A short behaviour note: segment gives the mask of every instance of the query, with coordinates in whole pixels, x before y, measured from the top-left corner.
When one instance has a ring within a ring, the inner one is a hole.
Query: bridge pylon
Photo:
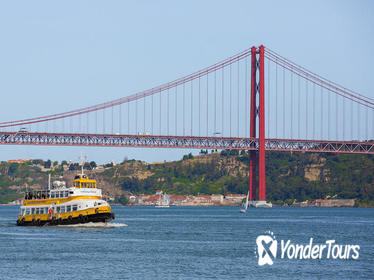
[[[251,82],[250,127],[250,138],[257,138],[257,118],[258,120],[259,133],[258,142],[258,159],[256,151],[249,151],[249,198],[251,201],[256,200],[266,200],[266,186],[265,163],[265,95],[264,62],[264,53],[265,49],[263,45],[257,48],[254,45],[251,49]],[[259,179],[257,184],[256,176],[257,178],[256,169],[258,164],[259,169],[258,177]]]

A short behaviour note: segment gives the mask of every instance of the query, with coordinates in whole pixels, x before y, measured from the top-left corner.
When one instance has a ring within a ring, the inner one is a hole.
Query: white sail
[[[170,201],[170,200],[169,196],[165,193],[163,196],[163,201],[161,202],[165,205],[169,205]]]
[[[246,201],[243,208],[239,211],[242,213],[246,213],[247,207],[248,209],[249,199],[249,190],[246,197]]]
[[[247,210],[249,201],[249,190],[246,197],[245,209]]]
[[[169,196],[165,193],[160,193],[158,203],[157,201],[156,207],[159,208],[165,208],[169,207],[170,201],[170,200]]]

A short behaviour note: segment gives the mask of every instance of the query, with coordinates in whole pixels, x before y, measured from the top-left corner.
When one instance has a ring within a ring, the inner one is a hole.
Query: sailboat
[[[166,208],[170,207],[169,205],[170,203],[170,199],[167,193],[163,193],[161,192],[159,196],[159,198],[158,202],[157,202],[155,207],[158,208]]]
[[[248,209],[249,199],[249,190],[246,197],[246,201],[243,208],[239,211],[242,213],[246,213],[247,207]]]

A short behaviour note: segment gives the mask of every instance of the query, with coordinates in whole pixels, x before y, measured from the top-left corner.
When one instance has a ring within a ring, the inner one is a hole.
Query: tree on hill
[[[48,160],[44,162],[44,168],[48,169],[51,168],[52,163],[51,160]]]

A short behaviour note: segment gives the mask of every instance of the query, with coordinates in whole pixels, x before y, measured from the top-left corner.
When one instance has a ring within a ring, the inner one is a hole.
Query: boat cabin
[[[34,190],[26,192],[25,196],[25,200],[36,200],[45,199],[66,198],[71,196],[84,195],[91,194],[101,196],[101,190],[97,189],[97,185],[96,180],[91,180],[85,175],[79,174],[74,179],[74,188],[67,188],[65,182],[54,182],[53,189],[49,190]],[[82,189],[92,189],[90,190],[80,190]]]
[[[80,175],[75,176],[74,183],[74,187],[77,188],[96,188],[96,180],[91,180],[85,175],[80,174]]]

